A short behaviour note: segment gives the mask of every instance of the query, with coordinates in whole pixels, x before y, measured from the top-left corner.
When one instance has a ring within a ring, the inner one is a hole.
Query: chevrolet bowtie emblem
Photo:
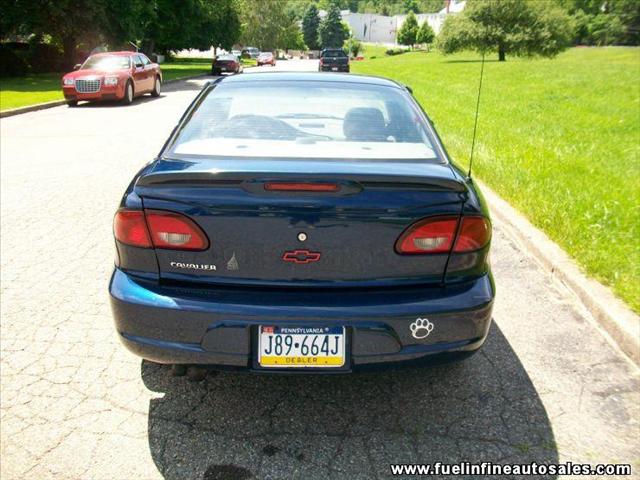
[[[303,264],[315,262],[321,259],[321,252],[311,252],[308,250],[294,250],[292,251],[288,251],[283,254],[282,259],[283,261],[292,262],[299,264]]]

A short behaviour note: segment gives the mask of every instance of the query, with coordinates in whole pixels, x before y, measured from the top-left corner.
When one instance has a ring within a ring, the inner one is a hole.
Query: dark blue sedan
[[[365,76],[311,73],[268,73],[227,77],[208,84],[191,104],[156,160],[144,167],[132,181],[115,216],[116,265],[109,287],[117,331],[126,348],[149,361],[182,366],[247,369],[258,372],[349,372],[366,367],[417,363],[466,357],[480,349],[488,333],[495,291],[488,261],[491,233],[488,211],[478,187],[449,158],[426,115],[405,87],[389,80]]]

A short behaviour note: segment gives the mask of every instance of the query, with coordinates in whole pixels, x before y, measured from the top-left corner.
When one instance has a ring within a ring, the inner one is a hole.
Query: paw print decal
[[[424,339],[432,332],[434,328],[434,324],[427,319],[418,318],[414,322],[410,324],[410,330],[413,337],[417,339]]]

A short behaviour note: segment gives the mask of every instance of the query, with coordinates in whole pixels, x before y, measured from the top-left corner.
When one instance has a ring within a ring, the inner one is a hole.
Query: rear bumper
[[[345,72],[349,72],[350,68],[349,65],[324,65],[320,67],[320,71],[332,71]],[[333,69],[336,68],[336,70]]]
[[[64,86],[63,89],[65,100],[70,101],[84,101],[119,100],[124,98],[124,85],[120,82],[116,86],[110,86],[102,85],[99,91],[94,93],[83,93],[77,92],[74,86]]]
[[[261,290],[241,288],[198,289],[164,286],[133,277],[116,268],[109,287],[116,328],[121,340],[128,349],[139,356],[160,363],[204,364],[209,366],[277,372],[273,369],[262,370],[256,362],[254,353],[259,325],[332,326],[345,326],[347,334],[347,355],[345,367],[341,370],[320,369],[321,372],[350,371],[373,366],[385,366],[469,355],[481,347],[489,329],[494,296],[494,285],[490,274],[465,284],[452,287],[423,287],[375,289],[357,291]],[[425,339],[414,339],[409,326],[418,318],[427,318],[435,327]]]

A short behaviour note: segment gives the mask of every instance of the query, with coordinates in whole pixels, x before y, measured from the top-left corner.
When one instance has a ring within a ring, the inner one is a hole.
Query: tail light
[[[491,237],[491,224],[487,218],[479,216],[467,216],[462,218],[462,223],[454,246],[453,253],[459,253],[468,252],[477,250],[487,245]]]
[[[120,210],[115,215],[113,228],[115,238],[122,243],[143,248],[150,248],[152,244],[142,210]]]
[[[398,254],[426,254],[447,253],[452,250],[455,254],[473,251],[482,248],[489,242],[491,234],[491,225],[486,217],[476,216],[466,216],[462,217],[457,237],[455,232],[458,228],[458,216],[449,216],[445,217],[435,217],[421,220],[410,226],[397,240],[395,248]]]
[[[268,191],[304,192],[337,192],[339,189],[339,185],[334,183],[317,183],[295,182],[268,182],[264,184],[264,189]]]
[[[208,248],[209,244],[208,240],[202,229],[186,216],[172,212],[157,210],[121,210],[116,213],[114,220],[114,234],[117,240],[125,244],[143,248],[151,248],[200,251]]]

